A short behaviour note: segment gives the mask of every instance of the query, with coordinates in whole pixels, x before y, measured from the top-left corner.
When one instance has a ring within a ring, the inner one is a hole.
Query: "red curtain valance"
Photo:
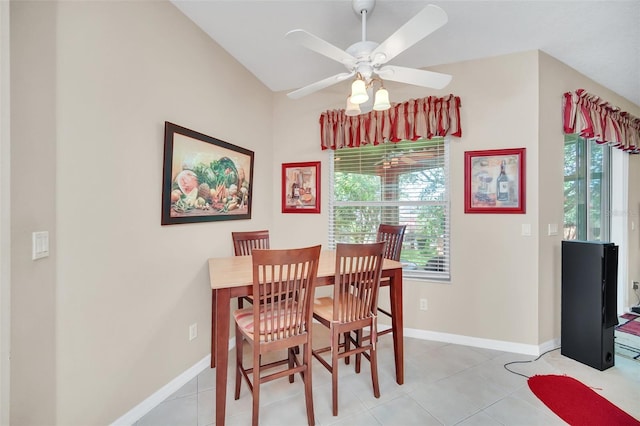
[[[578,89],[574,93],[570,92],[565,93],[563,99],[563,125],[565,134],[572,134],[576,133],[587,139],[594,139],[599,143],[608,143],[631,154],[640,154],[640,119],[603,100],[599,97],[591,94],[582,89]]]
[[[424,138],[430,139],[435,136],[445,136],[449,134],[453,136],[461,137],[462,131],[460,123],[460,98],[453,95],[442,97],[427,97],[396,104],[386,111],[375,111],[355,116],[347,116],[344,110],[329,110],[320,115],[321,149],[337,149],[372,144],[377,145],[383,143]]]

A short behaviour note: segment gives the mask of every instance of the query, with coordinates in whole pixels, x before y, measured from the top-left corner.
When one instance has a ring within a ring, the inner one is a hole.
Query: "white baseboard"
[[[131,426],[158,405],[207,368],[209,368],[211,360],[211,355],[209,354],[179,375],[118,419],[113,422],[110,426]],[[229,339],[229,351],[235,346],[235,338]]]
[[[197,363],[179,375],[125,414],[112,423],[111,426],[128,426],[132,425],[158,405],[168,397],[174,393],[191,380],[210,365],[211,355],[209,354]]]
[[[496,350],[537,356],[560,345],[560,338],[547,341],[540,345],[533,345],[473,337],[415,329],[404,328],[404,336],[419,339],[437,341]],[[111,424],[111,426],[129,426],[133,424],[174,393],[204,370],[209,367],[211,356],[210,354],[185,371]],[[229,351],[235,346],[235,338],[229,340]],[[382,324],[378,327],[383,330],[391,327]]]
[[[536,356],[559,346],[560,339],[554,339],[539,345],[534,345],[495,340],[445,333],[406,328],[404,330],[404,336],[419,339],[437,341],[456,344],[510,352]]]

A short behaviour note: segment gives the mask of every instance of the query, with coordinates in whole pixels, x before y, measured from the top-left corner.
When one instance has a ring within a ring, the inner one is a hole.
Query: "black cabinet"
[[[599,370],[604,370],[614,365],[614,331],[617,324],[617,281],[618,247],[612,243],[581,241],[562,241],[562,286],[561,317],[561,354]]]

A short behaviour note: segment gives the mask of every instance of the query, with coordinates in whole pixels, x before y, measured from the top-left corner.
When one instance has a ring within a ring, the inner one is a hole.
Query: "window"
[[[335,150],[332,157],[330,173],[330,205],[329,246],[334,247],[337,242],[350,243],[374,242],[379,223],[407,225],[401,256],[406,277],[446,280],[450,278],[450,235],[449,169],[448,143],[442,138],[409,141]]]
[[[564,240],[583,240],[608,241],[610,237],[610,165],[611,147],[607,144],[598,144],[593,140],[589,140],[575,135],[565,135],[564,182]]]

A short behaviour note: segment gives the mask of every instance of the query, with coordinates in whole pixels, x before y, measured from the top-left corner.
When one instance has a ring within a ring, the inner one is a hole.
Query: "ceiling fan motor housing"
[[[354,12],[359,16],[361,16],[362,12],[362,11],[366,11],[368,16],[369,15],[371,14],[375,6],[375,0],[353,0],[352,5]]]
[[[371,54],[380,43],[369,41],[361,41],[352,45],[345,51],[357,59],[355,65],[351,64],[345,64],[347,69],[359,72],[367,81],[372,77],[373,70]]]

